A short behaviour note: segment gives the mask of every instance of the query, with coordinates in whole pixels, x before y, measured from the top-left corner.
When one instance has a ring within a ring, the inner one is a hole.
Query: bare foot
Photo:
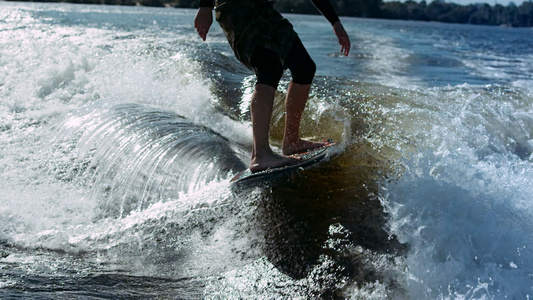
[[[298,162],[299,159],[291,157],[283,156],[273,153],[266,154],[259,157],[254,157],[251,161],[249,167],[252,173],[263,171],[269,168],[275,168],[293,164]]]
[[[282,147],[283,151],[282,151],[284,155],[289,155],[306,152],[315,149],[323,147],[329,144],[329,142],[316,142],[308,141],[300,139],[296,142],[288,143],[289,142],[284,142]]]

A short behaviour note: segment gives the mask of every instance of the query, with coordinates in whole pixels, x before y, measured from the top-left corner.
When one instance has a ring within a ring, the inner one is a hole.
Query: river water
[[[248,106],[255,76],[236,61],[219,26],[214,24],[206,42],[201,42],[192,25],[196,10],[155,8],[0,2],[0,296],[5,299],[199,299],[295,298],[414,299],[528,299],[532,296],[533,258],[533,35],[531,29],[522,29],[349,18],[342,19],[354,45],[350,57],[342,57],[329,23],[321,16],[287,15],[319,68],[302,125],[302,135],[312,139],[332,138],[340,143],[323,164],[260,183],[237,187],[229,185],[230,177],[247,166],[252,144]],[[272,145],[280,147],[283,118],[283,99],[289,78],[286,74],[277,94],[272,127]]]

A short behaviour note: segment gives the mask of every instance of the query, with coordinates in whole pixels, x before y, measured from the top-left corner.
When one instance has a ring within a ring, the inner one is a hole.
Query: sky
[[[492,6],[496,4],[501,4],[499,5],[507,6],[510,2],[514,2],[517,5],[521,5],[524,0],[475,0],[457,0],[449,1],[451,0],[446,0],[446,2],[451,2],[463,5],[466,5],[474,3],[487,3]]]
[[[510,2],[514,2],[517,6],[521,4],[525,1],[530,1],[528,0],[445,0],[445,2],[449,2],[456,3],[461,5],[465,5],[479,3],[487,3],[492,6],[496,4],[501,4],[499,5],[507,6]],[[426,0],[427,3],[429,3],[433,1],[434,0]],[[383,0],[386,1],[398,1],[396,0]],[[416,0],[415,1],[419,2],[422,0]],[[400,0],[401,2],[406,1],[404,0]]]

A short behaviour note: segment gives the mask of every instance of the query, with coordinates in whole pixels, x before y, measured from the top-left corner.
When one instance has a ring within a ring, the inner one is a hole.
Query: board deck
[[[277,168],[270,168],[266,170],[258,172],[252,173],[249,168],[241,172],[232,178],[230,182],[235,183],[246,181],[253,179],[258,179],[262,177],[266,178],[272,175],[296,169],[302,169],[318,162],[325,158],[327,155],[326,147],[321,148],[303,153],[291,155],[292,157],[296,157],[301,159],[301,161],[297,163]]]

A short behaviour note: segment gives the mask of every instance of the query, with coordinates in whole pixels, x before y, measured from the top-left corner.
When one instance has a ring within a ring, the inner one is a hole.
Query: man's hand
[[[213,22],[212,9],[213,8],[207,7],[200,7],[198,11],[194,21],[194,25],[198,33],[203,40],[204,41],[206,40],[207,34]]]
[[[340,21],[338,21],[333,24],[333,28],[336,36],[337,36],[339,43],[341,47],[341,53],[342,53],[346,56],[350,55],[349,54],[350,49],[351,45],[349,37]]]

